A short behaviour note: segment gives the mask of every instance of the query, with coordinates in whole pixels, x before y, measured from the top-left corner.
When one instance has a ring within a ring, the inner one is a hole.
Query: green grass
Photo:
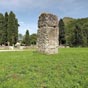
[[[47,55],[41,54],[37,52],[32,51],[28,51],[6,52],[0,52],[0,88],[88,88],[88,48],[66,48],[62,49],[59,49],[59,53],[55,55]]]

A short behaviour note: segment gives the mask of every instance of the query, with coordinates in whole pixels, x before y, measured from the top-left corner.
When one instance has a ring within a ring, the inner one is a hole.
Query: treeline
[[[29,30],[26,30],[26,31],[25,35],[19,34],[18,35],[18,39],[22,46],[23,45],[28,46],[32,45],[36,45],[37,39],[37,34],[34,33],[30,35]]]
[[[5,14],[0,13],[0,45],[4,45],[2,44],[7,45],[9,42],[10,45],[15,44],[16,44],[16,43],[18,40],[18,28],[19,24],[18,23],[18,19],[17,19],[15,14],[11,11],[10,13],[5,12]]]
[[[60,45],[64,45],[72,47],[88,47],[88,18],[76,19],[74,19],[70,18],[72,19],[67,18],[65,19],[60,19],[59,24],[59,34],[60,32],[59,39],[59,43]]]
[[[66,18],[66,17],[62,19],[60,19],[59,23],[58,27],[59,25],[59,45],[61,45],[73,47],[88,47],[88,18],[77,19],[69,18],[70,17]],[[26,32],[24,36],[22,34],[18,34],[18,26],[19,28],[18,19],[17,20],[16,16],[12,11],[9,13],[5,12],[5,14],[0,13],[0,45],[13,45],[14,43],[14,45],[18,42],[16,41],[21,41],[21,44],[25,44],[27,46],[32,44],[35,45],[37,41],[37,34],[34,34],[30,35],[28,29]]]

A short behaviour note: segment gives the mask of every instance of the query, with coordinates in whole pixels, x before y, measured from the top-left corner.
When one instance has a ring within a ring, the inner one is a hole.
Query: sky
[[[23,34],[24,35],[27,29],[28,31],[29,29],[30,34],[35,33],[37,33],[38,27],[37,28],[38,24],[38,17],[39,17],[41,13],[45,12],[54,14],[58,16],[58,19],[65,17],[79,18],[83,18],[88,17],[88,0],[0,0],[0,13],[3,13],[12,11],[16,14],[16,18],[17,18],[20,25],[19,29],[19,33]]]

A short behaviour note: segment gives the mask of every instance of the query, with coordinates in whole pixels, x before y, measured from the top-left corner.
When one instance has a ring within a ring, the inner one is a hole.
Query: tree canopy
[[[65,34],[66,40],[66,44],[73,47],[88,47],[88,18],[82,18],[80,19],[74,19],[67,23],[66,24],[65,26],[66,30],[66,36]]]
[[[19,24],[18,26],[18,21],[14,13],[12,11],[8,14],[6,11],[5,15],[4,15],[0,13],[0,42],[1,46],[3,43],[4,45],[8,42],[11,44],[9,45],[15,44],[18,40],[18,28]]]

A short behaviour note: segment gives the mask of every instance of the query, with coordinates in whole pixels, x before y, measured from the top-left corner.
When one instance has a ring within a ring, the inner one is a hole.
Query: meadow
[[[0,88],[88,88],[88,48],[62,48],[64,49],[59,49],[59,53],[54,55],[49,55],[41,54],[37,52],[32,50],[33,51],[28,50],[23,51],[5,52],[0,52]]]

